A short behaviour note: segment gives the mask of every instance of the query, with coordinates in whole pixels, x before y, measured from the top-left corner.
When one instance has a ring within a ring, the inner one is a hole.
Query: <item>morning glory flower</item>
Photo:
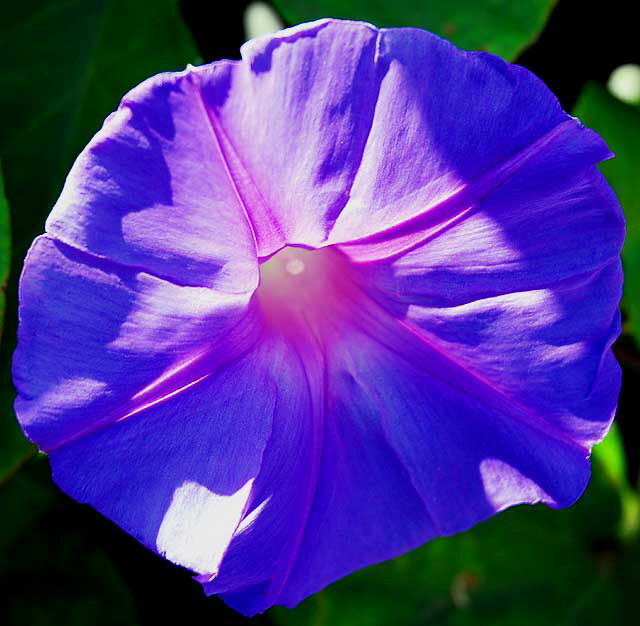
[[[256,39],[244,45],[242,61],[224,61],[151,78],[131,91],[78,158],[42,234],[30,248],[21,280],[19,343],[14,362],[17,414],[28,436],[49,454],[55,480],[67,494],[96,508],[152,550],[193,571],[206,590],[249,616],[277,604],[291,606],[355,569],[402,554],[435,537],[460,532],[513,504],[543,502],[553,507],[567,507],[580,496],[589,478],[589,449],[607,433],[615,408],[621,374],[609,348],[619,332],[620,252],[624,226],[619,204],[595,165],[612,155],[600,137],[566,114],[544,84],[526,70],[488,54],[464,52],[428,32],[414,29],[379,30],[368,24],[322,20]]]

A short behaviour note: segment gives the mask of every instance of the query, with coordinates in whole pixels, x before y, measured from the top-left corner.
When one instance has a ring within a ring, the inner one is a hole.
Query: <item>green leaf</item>
[[[514,507],[459,535],[437,539],[400,558],[356,572],[307,600],[294,610],[273,609],[270,617],[281,626],[500,626],[579,625],[605,623],[622,624],[623,598],[616,578],[619,568],[615,548],[610,547],[615,539],[620,516],[620,503],[614,486],[599,462],[595,462],[593,478],[586,493],[575,506],[562,510],[552,510],[542,505]]]
[[[21,0],[4,5],[0,29],[0,129],[0,154],[3,159],[7,192],[12,208],[15,248],[19,253],[18,263],[34,235],[43,231],[45,218],[59,193],[66,174],[73,160],[127,91],[146,78],[161,71],[179,70],[195,59],[197,52],[179,14],[178,0],[156,0],[152,3],[140,0]]]
[[[75,517],[78,507],[69,508],[65,500],[50,481],[48,463],[40,459],[30,463],[10,482],[0,487],[0,508],[2,515],[0,538],[0,587],[3,591],[0,606],[0,623],[4,626],[22,626],[26,624],[34,626],[136,626],[137,617],[133,599],[125,584],[107,555],[82,524],[82,520]]]
[[[9,480],[22,465],[34,454],[32,445],[26,440],[13,416],[13,390],[10,385],[4,384],[0,380],[0,485]],[[2,332],[2,326],[4,319],[5,302],[6,298],[5,289],[9,272],[10,258],[10,242],[9,209],[4,190],[2,173],[0,170],[0,336]]]
[[[615,422],[604,440],[593,448],[592,458],[600,464],[610,481],[614,485],[618,492],[622,509],[619,527],[619,536],[626,540],[637,536],[640,531],[640,495],[629,483],[627,479],[627,468],[623,441],[618,427]]]
[[[297,23],[330,16],[340,18],[368,21],[380,27],[393,27],[410,26],[423,28],[446,38],[462,48],[486,50],[509,60],[513,59],[528,45],[534,41],[542,29],[556,0],[529,0],[525,2],[516,2],[509,0],[393,0],[275,0],[275,3],[290,22]]]
[[[51,507],[56,499],[56,491],[51,483],[48,466],[43,457],[35,458],[24,464],[24,469],[9,481],[5,480],[0,483],[0,510],[2,510],[2,520],[0,536],[0,573],[2,570],[2,563],[6,562],[14,544],[29,534],[33,527]]]
[[[10,361],[11,351],[6,347],[12,344],[9,337],[3,337],[3,358],[0,364],[0,488],[14,477],[22,467],[26,463],[36,454],[35,446],[26,439],[16,419],[13,407],[15,392],[11,383]]]
[[[605,139],[616,157],[602,164],[601,169],[615,191],[622,205],[627,222],[627,235],[622,254],[625,271],[624,293],[622,306],[628,316],[628,322],[625,327],[633,336],[638,346],[640,346],[640,154],[640,109],[623,103],[612,96],[599,84],[591,83],[586,86],[577,103],[574,113],[585,125],[594,129]]]
[[[626,474],[627,470],[623,441],[617,423],[614,423],[604,440],[593,448],[592,455],[599,462],[606,473],[610,481],[619,488],[627,484]]]
[[[4,190],[4,183],[1,168],[0,170],[0,335],[1,337],[4,318],[6,282],[8,278],[10,261],[10,240],[9,209]]]

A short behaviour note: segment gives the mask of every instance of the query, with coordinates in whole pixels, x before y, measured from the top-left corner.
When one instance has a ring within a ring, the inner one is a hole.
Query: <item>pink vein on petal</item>
[[[428,374],[435,377],[451,387],[469,394],[487,404],[490,396],[507,402],[519,410],[518,417],[524,423],[568,445],[583,449],[588,456],[588,451],[584,446],[569,438],[567,434],[556,428],[541,416],[535,413],[528,407],[514,400],[492,382],[484,377],[450,354],[439,348],[422,330],[417,328],[409,321],[405,320],[382,305],[361,285],[359,285],[360,293],[368,300],[373,309],[365,320],[361,315],[352,320],[357,327],[374,341],[390,350],[415,367],[414,361],[393,342],[383,338],[384,331],[395,335],[398,328],[402,332],[409,333],[430,351],[436,354],[457,369],[465,373],[467,377],[479,384],[491,393],[487,396],[482,397],[468,389],[456,385],[448,377],[439,375],[437,372],[421,363],[419,367]],[[370,307],[359,307],[362,315]],[[379,332],[374,331],[381,326],[383,330]]]
[[[313,392],[316,385],[312,385],[306,361],[312,360],[304,358],[302,349],[296,350],[303,369],[311,403],[311,411],[313,423],[312,444],[312,456],[309,463],[309,476],[308,487],[303,505],[302,516],[286,565],[276,587],[269,592],[269,605],[274,604],[280,597],[285,588],[295,564],[308,527],[308,523],[316,493],[320,472],[322,451],[324,444],[324,425],[326,413],[326,404],[328,396],[328,383],[326,367],[326,357],[323,345],[314,337],[317,343],[317,348],[322,364],[320,368],[319,376],[322,380],[321,400],[315,404],[314,400],[317,394]]]
[[[225,341],[220,341],[174,365],[127,401],[107,413],[87,427],[76,432],[50,446],[41,449],[49,454],[68,444],[93,434],[114,424],[134,416],[183,392],[222,370],[244,356],[251,348],[253,342],[249,340],[249,346],[231,352],[223,359],[217,359],[214,367],[209,358],[213,350],[227,344],[229,335],[234,336],[234,331],[243,327],[244,318],[227,331]],[[228,345],[234,345],[233,339]],[[192,372],[192,367],[196,367],[196,371]]]
[[[257,255],[261,257],[270,255],[285,243],[285,236],[281,226],[274,214],[267,205],[262,194],[256,185],[233,144],[229,138],[213,109],[205,104],[202,94],[199,75],[194,72],[189,76],[193,77],[204,115],[207,119],[219,154],[230,182],[242,208],[253,235]],[[274,233],[276,242],[263,249],[264,242],[274,239]],[[246,196],[248,191],[252,203]]]
[[[521,421],[533,428],[570,446],[579,448],[584,450],[586,457],[589,451],[583,446],[555,427],[528,407],[520,403],[509,396],[492,382],[439,348],[422,332],[406,321],[395,317],[397,323],[432,350],[458,368],[462,370],[471,378],[490,390],[492,394],[508,402],[513,406],[518,409],[518,413],[511,413]],[[443,376],[442,380],[451,386],[455,386]],[[486,401],[487,397],[477,398]]]
[[[424,209],[419,214],[367,236],[347,241],[331,241],[347,253],[362,262],[389,259],[399,256],[430,239],[436,237],[464,219],[476,208],[476,204],[517,173],[524,165],[558,137],[575,130],[578,122],[572,118],[561,123],[527,146],[481,176],[461,186],[445,199]]]

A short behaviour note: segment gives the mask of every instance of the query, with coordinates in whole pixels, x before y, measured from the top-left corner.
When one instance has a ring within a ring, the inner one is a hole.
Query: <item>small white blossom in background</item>
[[[243,20],[244,26],[245,36],[247,40],[266,34],[274,33],[282,29],[284,25],[275,10],[267,3],[258,1],[248,5],[245,11]]]
[[[640,66],[635,64],[625,64],[615,69],[610,75],[607,86],[610,92],[618,99],[628,104],[635,105],[640,104]]]

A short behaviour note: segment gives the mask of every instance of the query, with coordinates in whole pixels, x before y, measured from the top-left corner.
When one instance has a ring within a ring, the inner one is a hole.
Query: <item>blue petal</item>
[[[62,489],[80,502],[87,502],[146,545],[175,562],[205,576],[215,575],[231,540],[251,502],[253,486],[271,430],[279,379],[287,367],[281,350],[265,342],[260,348],[250,352],[186,387],[109,425],[60,447],[50,455],[54,478]]]
[[[502,509],[518,503],[545,502],[553,506],[568,506],[581,494],[589,477],[588,451],[559,430],[532,415],[416,337],[402,325],[371,309],[364,316],[362,329],[350,324],[339,327],[340,342],[326,344],[327,381],[304,360],[310,396],[294,405],[286,400],[274,416],[274,427],[255,487],[253,504],[230,547],[216,577],[201,579],[208,593],[220,593],[230,605],[249,616],[278,603],[289,607],[353,570],[399,555],[434,537],[462,531]]]
[[[257,265],[253,232],[231,179],[203,104],[197,78],[189,70],[178,74],[161,74],[147,80],[125,96],[118,110],[110,116],[76,161],[70,172],[61,195],[47,221],[47,232],[59,240],[91,254],[134,267],[180,284],[211,287],[237,293],[253,289],[257,283]]]
[[[571,118],[563,112],[557,100],[541,81],[524,68],[509,64],[490,54],[462,51],[431,33],[415,29],[382,29],[380,33],[377,60],[381,80],[369,136],[346,205],[337,219],[329,239],[333,244],[373,235],[431,210],[526,151]]]
[[[20,285],[20,324],[13,366],[14,381],[17,388],[16,411],[27,434],[45,450],[50,451],[79,436],[115,421],[134,410],[182,387],[246,350],[255,339],[255,325],[248,307],[249,295],[230,295],[206,288],[181,286],[134,269],[95,257],[44,236],[36,240],[27,257]]]
[[[495,190],[478,200],[460,220],[385,262],[370,263],[362,268],[382,304],[414,329],[419,340],[426,341],[470,371],[482,377],[516,403],[529,407],[589,449],[606,434],[615,409],[621,377],[610,348],[620,331],[618,305],[621,294],[622,276],[619,255],[624,235],[624,224],[619,204],[595,165],[602,148],[600,139],[576,125],[542,148]],[[369,249],[381,251],[378,242]]]

